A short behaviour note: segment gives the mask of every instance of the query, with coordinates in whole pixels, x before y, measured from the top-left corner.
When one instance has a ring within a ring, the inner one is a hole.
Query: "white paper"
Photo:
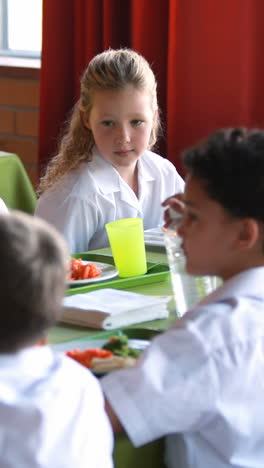
[[[62,321],[96,328],[111,329],[157,319],[167,318],[169,314],[167,308],[167,304],[170,299],[169,297],[163,297],[159,298],[126,291],[118,290],[108,288],[94,291],[88,293],[72,295],[64,298],[63,303],[63,310]]]
[[[111,329],[115,328],[128,326],[130,325],[158,319],[168,318],[169,313],[165,304],[159,304],[155,305],[152,305],[145,308],[141,308],[134,310],[129,311],[126,313],[121,313],[114,315],[109,316],[103,320],[103,325],[102,323],[104,329]]]
[[[127,291],[105,288],[87,293],[79,294],[68,296],[63,299],[63,305],[67,307],[72,307],[89,310],[94,310],[106,313],[110,315],[115,315],[125,311],[136,309],[144,308],[151,305],[162,304],[166,304],[170,298],[166,297],[159,298]]]

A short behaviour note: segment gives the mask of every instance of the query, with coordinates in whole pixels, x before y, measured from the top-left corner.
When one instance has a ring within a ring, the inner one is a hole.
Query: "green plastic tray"
[[[106,339],[114,335],[123,334],[123,333],[127,335],[129,339],[133,339],[150,340],[157,335],[160,331],[150,329],[134,328],[125,327],[117,329],[105,331],[99,331],[95,333],[86,335],[76,339],[64,341],[64,343],[80,342],[82,341],[91,340]]]
[[[165,263],[158,263],[147,262],[147,273],[144,275],[126,278],[121,278],[118,276],[110,280],[96,283],[93,283],[78,287],[71,287],[67,290],[66,295],[70,295],[87,292],[103,288],[124,289],[135,286],[157,282],[165,281],[169,276],[169,266]],[[91,261],[91,262],[95,261],[104,263],[108,263],[114,266],[114,261],[112,255],[100,254],[94,254],[87,252],[77,253],[71,256],[77,258],[82,258],[82,260]]]

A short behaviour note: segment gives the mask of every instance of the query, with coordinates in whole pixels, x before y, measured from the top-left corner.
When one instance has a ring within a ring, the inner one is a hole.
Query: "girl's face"
[[[209,197],[200,180],[194,177],[188,176],[186,182],[185,192],[183,198],[185,204],[183,221],[179,229],[179,233],[182,238],[182,243],[186,258],[186,269],[189,273],[197,275],[216,275],[225,280],[232,276],[236,273],[239,268],[239,256],[238,239],[240,238],[241,226],[241,221],[230,216],[220,204]]]
[[[96,146],[103,157],[118,169],[120,167],[124,168],[135,165],[138,159],[148,147],[151,133],[157,114],[152,105],[152,100],[150,94],[138,90],[131,85],[122,90],[109,90],[99,91],[94,94],[92,107],[89,117],[84,118],[85,125],[92,131]]]

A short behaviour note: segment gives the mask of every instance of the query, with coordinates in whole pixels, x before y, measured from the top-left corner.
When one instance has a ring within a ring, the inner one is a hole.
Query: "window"
[[[40,57],[41,53],[42,21],[42,0],[0,0],[0,55],[5,56],[36,58]]]

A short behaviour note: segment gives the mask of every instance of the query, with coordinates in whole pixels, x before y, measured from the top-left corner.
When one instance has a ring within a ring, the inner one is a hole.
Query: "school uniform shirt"
[[[3,200],[0,197],[0,214],[4,214],[8,213],[8,209]]]
[[[139,198],[121,177],[115,168],[99,154],[98,150],[94,148],[92,161],[83,163],[76,169],[62,177],[55,186],[45,192],[38,201],[35,214],[43,218],[52,224],[64,235],[71,253],[97,249],[109,246],[108,240],[104,224],[118,219],[136,217],[143,218],[144,229],[149,229],[163,224],[163,216],[164,210],[160,204],[168,197],[184,190],[184,183],[171,162],[164,158],[150,151],[146,151],[138,160]]]
[[[155,338],[140,358],[135,368],[113,372],[101,380],[102,388],[134,445],[139,446],[166,435],[166,463],[169,468],[257,468],[264,467],[264,274],[264,267],[258,267],[241,273],[226,282],[191,311],[187,312],[171,329]]]
[[[112,459],[113,437],[108,418],[104,411],[104,403],[102,393],[98,382],[89,371],[65,356],[53,354],[48,346],[28,348],[15,354],[0,354],[0,467],[6,468],[113,468]]]

